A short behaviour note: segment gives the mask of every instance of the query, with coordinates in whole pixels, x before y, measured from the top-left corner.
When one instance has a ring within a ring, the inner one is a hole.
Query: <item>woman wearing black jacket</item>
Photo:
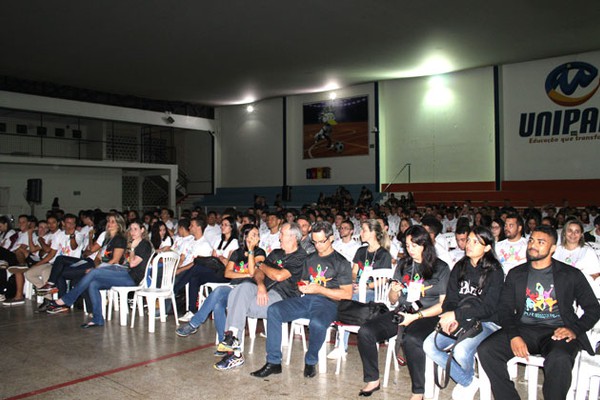
[[[440,325],[444,332],[451,333],[456,329],[460,321],[477,320],[482,322],[482,331],[474,337],[463,340],[454,349],[450,372],[450,376],[457,384],[452,394],[452,399],[468,400],[472,399],[480,385],[474,375],[474,356],[480,343],[499,328],[497,324],[497,309],[504,278],[502,268],[494,253],[494,236],[488,228],[481,226],[475,226],[469,233],[466,246],[466,255],[455,266],[451,272],[445,298],[442,306],[443,312],[440,316]],[[447,361],[448,354],[441,350],[453,344],[455,340],[440,333],[433,332],[426,340],[424,344],[425,353],[438,365],[445,366]],[[480,302],[471,302],[463,300],[478,297]]]

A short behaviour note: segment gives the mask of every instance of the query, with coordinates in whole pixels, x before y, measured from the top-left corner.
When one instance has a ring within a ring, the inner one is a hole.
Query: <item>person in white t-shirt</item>
[[[600,216],[597,216],[594,220],[594,228],[584,234],[584,238],[586,242],[596,243],[600,243]]]
[[[453,269],[454,265],[461,259],[465,256],[465,249],[470,228],[468,224],[462,224],[456,227],[455,236],[457,247],[449,251],[450,259],[452,264],[449,264],[450,269]]]
[[[219,276],[217,271],[208,267],[206,263],[208,258],[212,256],[213,248],[211,244],[203,233],[206,226],[206,221],[202,218],[198,217],[190,220],[190,227],[189,231],[193,239],[188,245],[189,251],[180,267],[177,269],[174,291],[176,293],[183,289],[189,282],[189,312],[195,313],[197,310],[197,304],[198,294],[200,286],[208,282],[225,282],[226,280],[221,276]]]
[[[562,235],[561,244],[557,246],[555,253],[553,254],[553,258],[579,269],[587,276],[594,280],[600,276],[600,262],[593,248],[585,243],[583,234],[584,228],[582,223],[578,220],[573,219],[566,222],[563,228]],[[600,287],[592,287],[598,294]]]
[[[451,264],[450,256],[446,239],[440,234],[442,232],[443,226],[441,222],[434,216],[427,215],[421,219],[421,225],[426,229],[430,236],[433,243],[434,243],[437,257],[444,262],[449,265]]]
[[[259,247],[265,251],[267,255],[273,250],[280,248],[279,231],[282,220],[281,216],[275,212],[268,212],[266,222],[268,230],[261,232],[260,237]]]
[[[522,218],[517,214],[508,214],[505,221],[504,231],[506,239],[496,243],[495,250],[498,258],[502,265],[505,275],[514,267],[527,261],[526,257],[527,247],[527,240],[523,236],[523,228],[524,224]]]
[[[332,245],[334,250],[343,255],[348,261],[352,263],[357,250],[361,245],[361,243],[353,239],[354,229],[354,225],[351,220],[347,220],[341,223],[340,230],[340,239],[334,241]]]
[[[221,227],[217,222],[217,213],[214,211],[209,211],[207,215],[206,222],[206,227],[204,231],[204,235],[209,242],[213,243],[221,238],[222,230],[221,232]]]

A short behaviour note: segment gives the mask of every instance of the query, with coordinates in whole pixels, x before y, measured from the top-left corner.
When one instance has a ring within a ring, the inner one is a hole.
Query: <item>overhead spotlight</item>
[[[330,100],[335,100],[337,96],[338,95],[334,92],[331,92],[329,95]]]
[[[255,109],[253,105],[248,105],[246,108],[246,109],[248,113],[252,113]]]

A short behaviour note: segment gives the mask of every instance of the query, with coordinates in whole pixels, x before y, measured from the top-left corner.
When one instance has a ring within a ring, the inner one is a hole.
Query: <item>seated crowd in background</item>
[[[356,205],[343,187],[330,197],[320,196],[318,204],[286,209],[279,201],[271,210],[262,196],[242,214],[231,208],[223,211],[184,210],[177,220],[173,211],[165,208],[144,212],[83,210],[76,215],[53,209],[43,221],[27,215],[18,216],[15,230],[11,219],[0,215],[0,299],[6,307],[24,304],[26,280],[45,298],[38,308],[51,314],[66,312],[82,298],[93,317],[82,328],[104,326],[100,291],[115,286],[136,286],[148,278],[143,274],[153,252],[175,251],[181,256],[174,287],[178,299],[189,298],[176,335],[190,337],[213,312],[219,343],[214,353],[222,357],[214,366],[223,371],[244,365],[240,344],[247,317],[266,318],[269,322],[266,365],[251,374],[260,378],[281,372],[281,323],[302,317],[310,319],[311,337],[305,359],[304,377],[314,377],[318,352],[327,328],[336,318],[338,300],[358,298],[358,284],[365,267],[390,269],[394,279],[389,291],[389,304],[401,306],[400,318],[395,310],[367,322],[358,330],[358,349],[362,360],[364,385],[359,394],[367,397],[380,388],[376,344],[397,335],[402,358],[407,365],[412,385],[412,399],[421,399],[424,393],[425,356],[444,366],[448,356],[441,349],[453,343],[451,337],[434,334],[437,324],[448,334],[460,319],[477,318],[484,328],[475,338],[458,344],[449,374],[456,383],[452,398],[472,399],[480,383],[474,376],[474,354],[480,348],[487,352],[481,358],[484,367],[496,368],[507,356],[535,352],[550,356],[562,351],[568,366],[573,363],[575,351],[592,349],[584,336],[600,317],[600,305],[591,299],[600,298],[600,263],[597,252],[600,245],[600,217],[596,206],[582,208],[545,206],[516,209],[507,202],[503,207],[464,205],[429,205],[418,209],[409,199],[391,197],[383,204],[373,204],[371,193],[364,189]],[[559,288],[557,272],[576,283],[577,294],[567,290],[551,297],[561,307],[541,316],[531,311],[518,290],[510,299],[506,286],[520,276],[532,297],[541,284]],[[514,392],[503,373],[491,373],[492,391],[499,396],[514,396]],[[569,388],[565,377],[543,387],[549,398]],[[328,358],[346,357],[348,338],[347,334]],[[566,300],[575,299],[585,312],[581,318],[567,310]],[[199,289],[206,283],[220,284],[203,301],[199,301]],[[578,343],[570,346],[540,346],[541,341],[550,339]],[[546,318],[544,334],[529,335],[528,330],[540,323],[540,318]],[[477,298],[481,303],[475,312],[462,304],[466,298]],[[417,297],[423,307],[416,313],[405,312]],[[373,282],[367,282],[367,301],[372,300]],[[518,348],[511,348],[514,338],[522,338]],[[185,307],[179,301],[167,307]],[[563,272],[567,266],[578,274]],[[542,271],[552,271],[553,275],[539,275]],[[524,316],[515,322],[514,313]]]

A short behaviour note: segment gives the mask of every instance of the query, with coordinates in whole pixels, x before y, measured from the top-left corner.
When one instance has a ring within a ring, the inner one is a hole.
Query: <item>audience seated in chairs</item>
[[[583,273],[577,269],[551,258],[556,249],[557,235],[554,229],[542,225],[534,229],[529,239],[527,249],[527,262],[511,269],[506,277],[499,304],[498,312],[501,329],[487,338],[478,349],[479,358],[483,368],[490,380],[492,391],[496,399],[519,399],[518,394],[507,370],[507,362],[514,357],[526,358],[530,355],[539,354],[545,358],[544,365],[545,379],[542,390],[545,400],[565,399],[571,383],[571,374],[567,372],[572,370],[578,350],[584,349],[590,354],[595,354],[586,334],[600,318],[600,305],[593,291]],[[583,314],[578,318],[573,306],[574,301],[583,309]]]
[[[344,299],[350,299],[352,295],[352,277],[350,263],[332,248],[333,232],[330,222],[318,222],[312,225],[311,237],[316,249],[306,260],[303,268],[302,279],[299,283],[299,289],[304,296],[285,299],[270,306],[267,312],[267,318],[269,325],[266,348],[267,352],[266,364],[260,369],[250,374],[255,377],[263,378],[273,374],[281,373],[281,359],[282,323],[301,318],[309,319],[310,338],[305,360],[304,376],[311,378],[316,376],[316,365],[318,361],[318,354],[325,340],[327,330],[331,324],[337,317],[337,301]]]
[[[434,329],[437,324],[446,292],[446,287],[450,273],[448,265],[437,257],[434,245],[428,232],[421,226],[415,225],[406,230],[405,235],[407,256],[400,261],[394,275],[389,294],[390,304],[399,306],[401,310],[408,310],[412,308],[412,304],[420,301],[423,307],[416,313],[390,311],[374,318],[362,325],[358,333],[358,347],[363,365],[363,379],[366,384],[360,392],[359,396],[369,396],[375,391],[380,389],[377,344],[398,334],[404,350],[412,384],[412,400],[422,399],[425,391],[425,354],[423,350],[423,342]],[[401,315],[400,331],[395,315]]]
[[[104,325],[101,295],[100,290],[109,289],[113,286],[137,286],[144,278],[145,268],[152,253],[152,245],[147,239],[147,234],[143,224],[140,220],[130,223],[129,229],[130,241],[129,246],[126,236],[124,218],[118,214],[109,214],[107,219],[105,244],[96,259],[99,265],[88,272],[74,288],[61,298],[52,302],[48,309],[51,314],[61,312],[73,304],[78,297],[87,289],[91,298],[93,318],[82,326],[82,328],[90,328]]]
[[[457,344],[454,350],[450,370],[450,377],[457,383],[451,397],[456,400],[471,400],[479,388],[479,382],[474,376],[474,360],[478,345],[490,335],[499,329],[497,312],[498,302],[504,280],[504,276],[501,265],[494,254],[494,236],[488,228],[481,226],[476,226],[469,232],[466,244],[466,255],[456,264],[451,273],[446,291],[446,296],[442,305],[443,312],[440,316],[439,324],[443,331],[448,334],[456,330],[459,322],[474,319],[481,322],[482,331],[475,336],[464,340]],[[434,332],[427,337],[424,344],[424,351],[434,362],[442,368],[446,367],[449,354],[443,350],[457,341],[440,333]],[[478,298],[481,303],[469,303],[469,299]]]
[[[300,293],[296,284],[300,280],[307,253],[300,245],[302,236],[301,228],[294,222],[283,224],[280,231],[280,240],[281,248],[273,250],[267,257],[265,261],[256,261],[253,277],[253,281],[245,281],[233,289],[229,295],[227,305],[227,314],[225,338],[219,343],[217,351],[230,353],[214,365],[217,370],[225,370],[241,366],[244,362],[244,357],[240,350],[238,337],[242,333],[245,326],[247,317],[266,319],[269,306],[287,298],[299,297]]]
[[[225,340],[224,330],[225,332],[227,300],[230,293],[234,286],[248,280],[253,276],[257,262],[261,262],[265,260],[265,251],[258,247],[259,239],[258,229],[255,225],[247,224],[242,227],[239,240],[243,245],[232,252],[224,272],[224,277],[228,285],[219,286],[213,290],[205,300],[197,313],[195,313],[188,323],[181,326],[176,330],[177,335],[184,337],[188,336],[196,332],[199,326],[207,320],[211,313],[214,313],[216,331],[220,342]],[[227,351],[221,351],[222,355],[226,355]]]

